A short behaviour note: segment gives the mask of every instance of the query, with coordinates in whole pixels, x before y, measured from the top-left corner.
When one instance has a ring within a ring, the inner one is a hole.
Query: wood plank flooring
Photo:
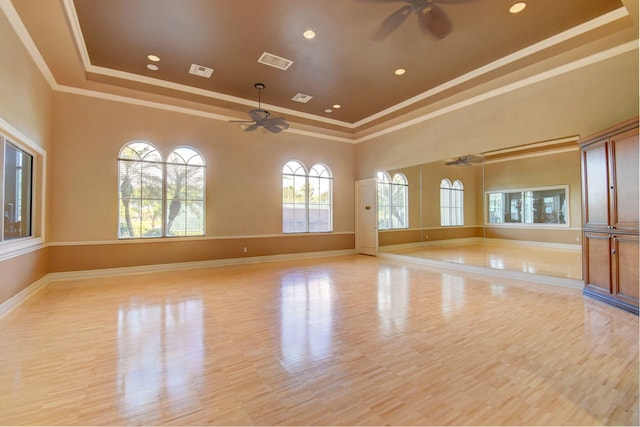
[[[0,320],[0,424],[19,425],[476,425],[638,425],[638,317],[583,297],[579,290],[452,272],[359,255],[53,282]]]

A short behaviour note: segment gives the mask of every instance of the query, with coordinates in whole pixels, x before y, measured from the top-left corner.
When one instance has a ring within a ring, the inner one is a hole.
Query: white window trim
[[[46,181],[47,153],[44,149],[6,121],[0,117],[0,140],[4,150],[4,140],[7,140],[33,157],[32,184],[32,207],[31,214],[32,236],[0,242],[0,261],[27,253],[39,248],[44,242],[45,231]],[[2,166],[0,183],[2,183],[4,175],[4,160]],[[1,197],[4,199],[4,189]],[[35,221],[39,216],[40,222]]]

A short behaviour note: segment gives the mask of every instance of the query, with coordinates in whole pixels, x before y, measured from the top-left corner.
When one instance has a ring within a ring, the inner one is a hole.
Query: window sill
[[[43,244],[43,239],[40,237],[28,237],[19,239],[1,242],[0,245],[0,261],[2,261],[22,255],[40,249]]]

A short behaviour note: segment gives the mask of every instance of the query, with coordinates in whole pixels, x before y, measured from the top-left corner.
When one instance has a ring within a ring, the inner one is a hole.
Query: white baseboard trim
[[[48,275],[46,275],[30,285],[0,305],[0,319],[1,319],[40,290],[46,286],[49,282]]]
[[[189,262],[128,267],[51,273],[44,276],[1,304],[0,305],[0,320],[5,316],[51,282],[67,280],[74,280],[136,274],[177,270],[193,269],[267,262],[308,259],[356,254],[355,249],[273,255],[269,256],[249,257]]]
[[[353,249],[342,250],[275,255],[211,260],[177,263],[151,265],[128,267],[64,272],[47,274],[50,281],[72,280],[126,275],[179,270],[205,268],[279,261],[288,260],[294,260],[337,256],[354,254],[357,252]]]

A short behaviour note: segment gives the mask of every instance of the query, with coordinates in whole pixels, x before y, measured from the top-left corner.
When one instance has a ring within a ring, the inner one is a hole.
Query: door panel
[[[583,174],[584,216],[585,214],[584,223],[585,228],[593,227],[600,228],[607,228],[609,224],[609,195],[610,193],[608,177],[608,157],[606,140],[604,140],[585,147],[583,154]]]
[[[612,293],[611,282],[611,270],[610,266],[611,254],[610,235],[605,233],[595,233],[585,232],[584,239],[585,285],[597,289],[608,294]]]
[[[364,180],[356,181],[356,243],[358,252],[363,254],[377,256],[378,250],[377,186],[376,178]]]
[[[639,276],[639,258],[640,256],[638,236],[630,235],[618,235],[613,239],[615,252],[614,257],[614,264],[613,268],[616,276],[616,296],[629,302],[638,307],[640,281]]]
[[[611,155],[613,167],[611,183],[614,187],[612,204],[613,208],[611,220],[614,228],[626,230],[638,230],[639,220],[638,216],[640,211],[639,207],[640,203],[639,184],[639,149],[638,130],[635,129],[616,136],[611,139]]]

